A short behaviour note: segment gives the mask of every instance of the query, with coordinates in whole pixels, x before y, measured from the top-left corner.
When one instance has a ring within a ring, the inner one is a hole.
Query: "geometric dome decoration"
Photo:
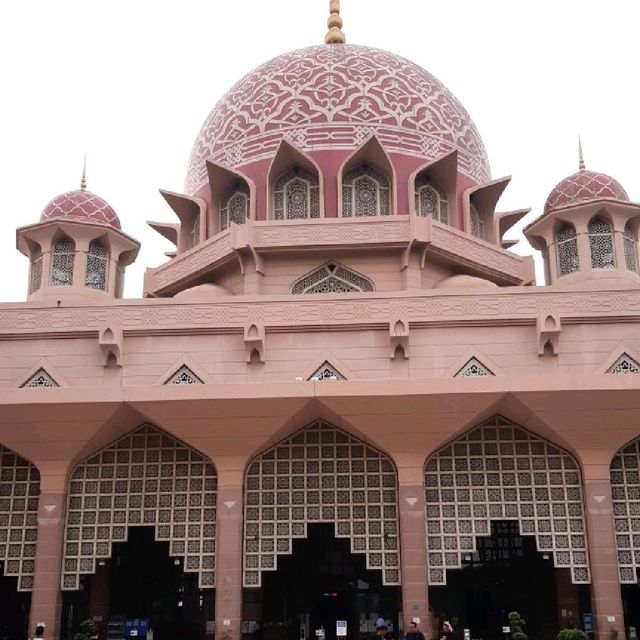
[[[353,151],[374,132],[386,150],[430,160],[457,149],[459,172],[475,183],[490,181],[490,169],[484,144],[470,116],[454,95],[438,80],[427,71],[400,56],[370,47],[342,44],[312,46],[284,54],[262,65],[241,79],[218,103],[209,114],[196,139],[190,159],[185,188],[186,193],[193,194],[207,183],[206,159],[232,167],[238,167],[274,156],[283,138],[305,151],[336,149]]]
[[[40,217],[40,221],[51,219],[69,219],[110,226],[121,230],[121,225],[118,217],[112,207],[100,197],[84,189],[80,189],[59,195],[47,204]]]
[[[547,214],[550,210],[565,207],[584,202],[599,199],[611,199],[628,202],[629,198],[624,188],[613,178],[605,174],[582,169],[576,173],[566,178],[556,185],[548,197],[543,211]]]

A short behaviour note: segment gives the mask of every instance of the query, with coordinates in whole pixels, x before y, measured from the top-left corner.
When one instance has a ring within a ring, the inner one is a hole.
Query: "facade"
[[[591,626],[601,640],[640,624],[640,274],[638,264],[639,208],[614,179],[581,166],[552,190],[543,212],[524,232],[545,264],[545,284],[535,286],[532,258],[514,254],[504,236],[529,210],[499,212],[498,201],[510,179],[493,179],[482,140],[465,108],[437,79],[411,62],[381,50],[344,43],[337,1],[333,0],[326,43],[277,57],[241,79],[211,111],[193,146],[184,193],[162,192],[176,220],[149,224],[176,245],[165,265],[147,271],[142,299],[122,299],[125,270],[135,259],[140,244],[126,234],[109,203],[82,187],[52,199],[36,223],[17,229],[17,247],[31,262],[27,302],[0,305],[0,637],[71,638],[83,619],[94,619],[103,638],[122,638],[134,619],[148,619],[157,640],[177,637],[258,640],[313,637],[317,628],[334,639],[336,620],[346,620],[349,640],[368,636],[381,616],[397,635],[414,618],[429,637],[446,616],[478,638],[500,637],[507,612],[516,609],[527,618],[534,638],[552,638],[563,625]]]

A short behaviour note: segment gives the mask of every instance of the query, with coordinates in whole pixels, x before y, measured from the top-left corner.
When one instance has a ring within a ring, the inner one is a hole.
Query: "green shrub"
[[[528,640],[528,636],[524,632],[524,628],[526,625],[526,621],[522,618],[518,612],[510,612],[508,615],[509,624],[511,632],[511,640]]]
[[[564,628],[557,634],[557,640],[589,640],[588,636],[583,630],[574,628]]]

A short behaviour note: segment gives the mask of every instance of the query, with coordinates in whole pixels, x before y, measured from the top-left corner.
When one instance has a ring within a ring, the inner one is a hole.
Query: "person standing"
[[[409,627],[409,631],[405,635],[405,640],[425,640],[423,633],[419,631],[417,623],[415,621],[411,621]]]

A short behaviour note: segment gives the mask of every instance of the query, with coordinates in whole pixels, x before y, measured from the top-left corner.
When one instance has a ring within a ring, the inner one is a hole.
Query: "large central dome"
[[[483,142],[468,113],[454,95],[434,76],[406,59],[378,49],[355,45],[333,44],[310,47],[284,54],[264,64],[244,77],[221,99],[208,116],[193,147],[186,183],[186,193],[194,193],[207,182],[205,161],[209,159],[235,168],[274,156],[282,137],[306,151],[356,148],[373,132],[387,150],[427,159],[434,159],[449,151],[458,150],[458,171],[474,182],[487,182],[490,178],[490,170]]]

